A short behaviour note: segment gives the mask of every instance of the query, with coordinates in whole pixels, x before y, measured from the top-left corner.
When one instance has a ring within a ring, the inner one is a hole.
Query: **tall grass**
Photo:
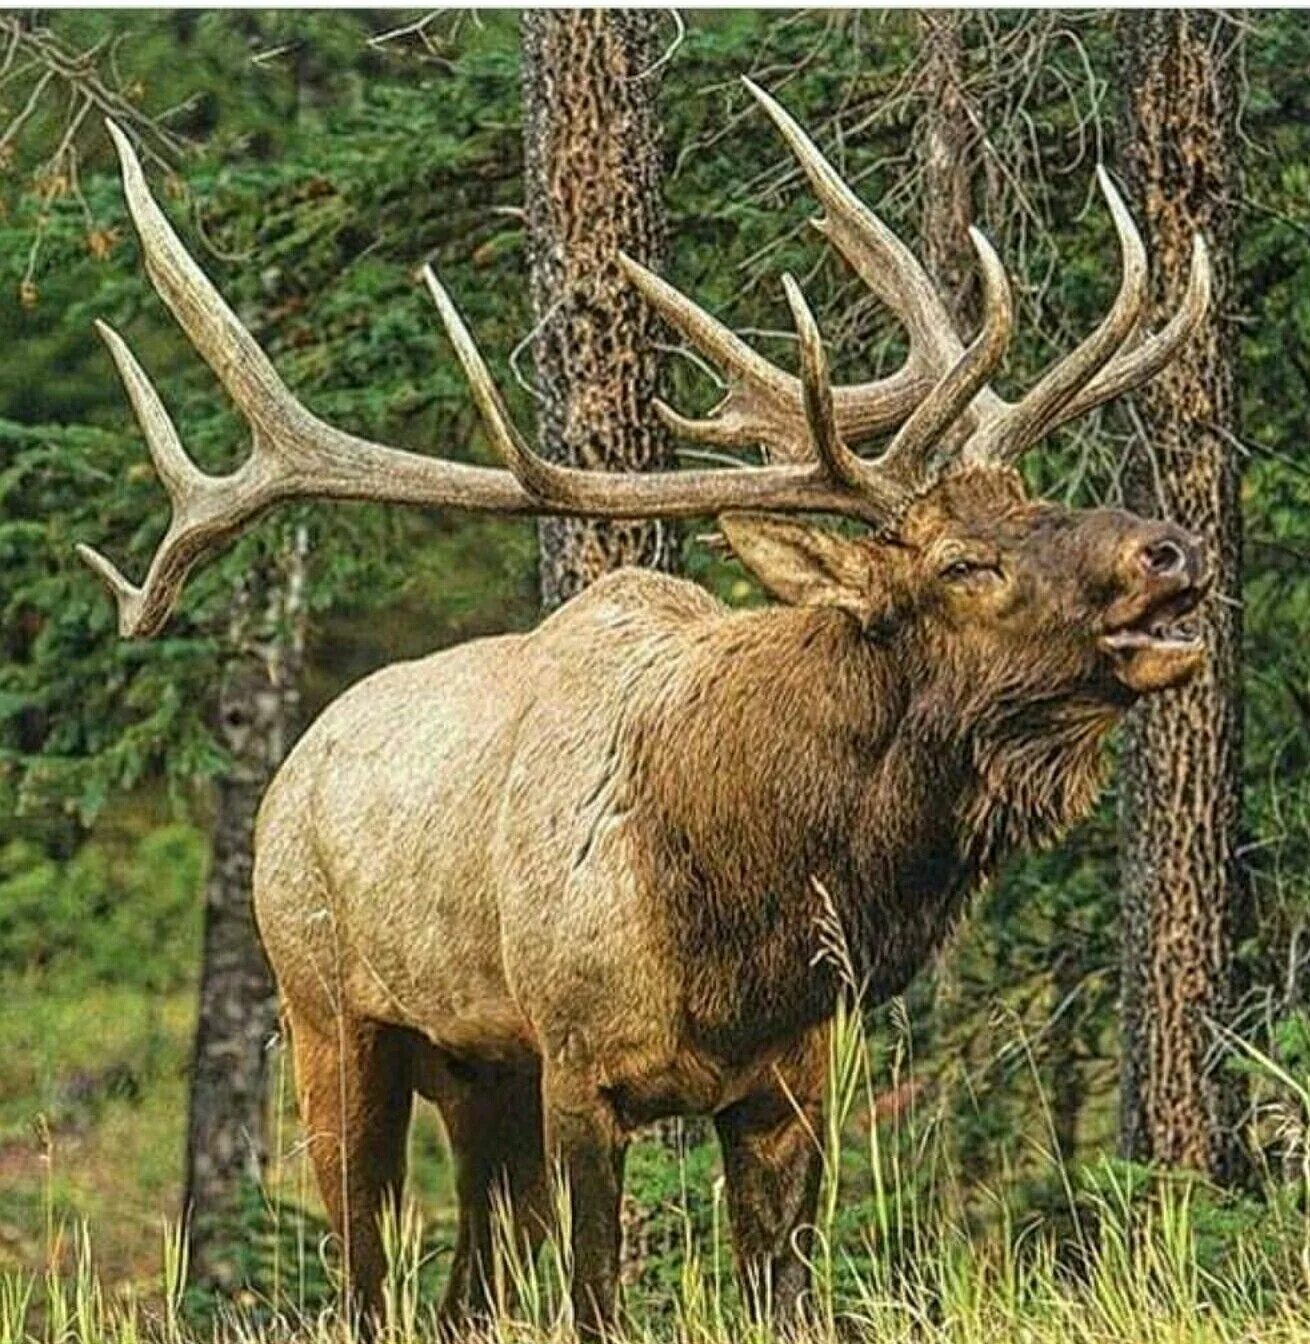
[[[1066,1169],[1052,1140],[1043,1146],[1061,1208],[1015,1214],[1003,1188],[990,1193],[991,1218],[979,1221],[945,1168],[941,1123],[932,1115],[901,1109],[884,1125],[872,1121],[880,1096],[913,1082],[909,1048],[896,1044],[879,1067],[856,1008],[842,1006],[835,1023],[824,1130],[813,1137],[823,1156],[824,1177],[814,1236],[812,1299],[807,1339],[1026,1344],[1211,1344],[1310,1341],[1310,1232],[1305,1189],[1283,1184],[1264,1193],[1259,1218],[1232,1213],[1196,1180],[1159,1176],[1107,1162],[1087,1172]],[[86,1227],[61,1225],[50,1215],[47,1273],[0,1278],[0,1344],[211,1344],[349,1343],[359,1334],[335,1306],[315,1306],[304,1285],[332,1268],[331,1248],[306,1235],[304,1215],[273,1191],[265,1202],[272,1257],[262,1288],[201,1312],[188,1298],[184,1240],[175,1227],[164,1232],[159,1289],[153,1294],[112,1296],[101,1287]],[[634,1293],[620,1332],[626,1341],[767,1344],[776,1334],[771,1323],[744,1320],[733,1278],[721,1184],[711,1189],[708,1227],[691,1213],[684,1169],[676,1273],[660,1279],[673,1285],[655,1301]],[[550,1243],[534,1263],[522,1252],[504,1209],[498,1213],[492,1290],[498,1313],[478,1334],[502,1344],[570,1339],[567,1253]],[[379,1344],[413,1344],[438,1338],[431,1283],[433,1254],[420,1212],[412,1204],[382,1228],[390,1266]],[[1289,1073],[1284,1091],[1310,1115],[1310,1092]]]

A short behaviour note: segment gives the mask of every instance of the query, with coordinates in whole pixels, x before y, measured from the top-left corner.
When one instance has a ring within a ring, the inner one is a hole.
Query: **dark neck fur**
[[[1016,846],[1047,843],[1087,808],[1095,792],[1105,717],[1027,703],[1011,712],[915,692],[894,648],[871,648],[850,618],[828,609],[777,608],[707,621],[694,650],[671,669],[645,707],[635,749],[659,824],[659,867],[673,897],[670,932],[689,971],[689,1009],[711,1035],[732,1038],[769,1020],[784,1030],[830,1012],[838,976],[822,954],[824,916],[834,913],[871,1003],[899,992],[946,936],[969,894]]]

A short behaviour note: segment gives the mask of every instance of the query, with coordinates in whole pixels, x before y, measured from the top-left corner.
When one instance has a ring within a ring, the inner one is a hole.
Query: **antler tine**
[[[968,231],[982,270],[984,321],[976,338],[900,429],[876,465],[905,478],[921,479],[926,475],[929,455],[980,392],[1008,349],[1014,326],[1012,293],[1003,264],[985,236],[972,226]]]
[[[814,224],[835,245],[866,286],[903,322],[910,339],[910,362],[919,365],[919,371],[940,376],[959,358],[964,346],[934,285],[914,255],[849,186],[786,109],[753,81],[743,78],[744,85],[774,123],[805,174],[826,215]]]
[[[698,350],[712,357],[729,377],[744,383],[755,384],[774,393],[780,398],[786,398],[798,392],[797,380],[763,358],[727,327],[659,276],[621,250],[618,255],[620,267],[629,281],[670,325],[674,327]]]
[[[138,589],[107,558],[86,544],[78,544],[75,551],[97,574],[117,601],[120,634],[127,636],[154,633],[168,618],[191,562],[210,546],[218,544],[241,525],[227,519],[219,502],[220,494],[238,488],[235,478],[214,478],[199,470],[185,452],[175,428],[156,391],[125,342],[108,324],[97,320],[95,327],[105,342],[118,369],[154,463],[169,496],[173,509],[169,529],[153,560],[146,582]],[[265,506],[260,467],[253,457],[237,475],[246,477],[239,487],[252,495],[252,513]]]
[[[782,283],[797,332],[802,372],[803,401],[814,455],[832,478],[854,488],[859,484],[858,458],[842,443],[835,417],[832,391],[825,354],[818,326],[798,284],[790,273],[783,273]]]
[[[1199,234],[1194,236],[1188,283],[1182,303],[1166,325],[1158,332],[1146,338],[1130,350],[1121,350],[1079,394],[1062,411],[1052,428],[1083,415],[1100,405],[1140,386],[1160,372],[1198,329],[1209,307],[1213,281],[1211,261],[1205,239]]]
[[[658,398],[653,405],[658,415],[674,434],[726,448],[742,448],[758,443],[767,447],[772,461],[804,461],[806,446],[800,408],[801,391],[798,380],[764,359],[730,329],[638,261],[620,251],[618,261],[626,277],[651,306],[698,351],[717,364],[728,380],[728,391],[706,418],[688,418]]]
[[[575,476],[586,474],[547,461],[532,451],[513,423],[500,393],[465,323],[431,265],[425,265],[422,275],[462,366],[474,400],[499,457],[526,489],[543,500],[568,501]]]
[[[292,445],[296,439],[312,434],[322,424],[293,399],[269,360],[183,246],[147,186],[141,166],[126,134],[109,118],[105,122],[117,151],[128,208],[141,242],[146,270],[151,282],[191,342],[257,431],[265,431],[264,447],[274,450]]]
[[[651,306],[697,350],[718,365],[728,380],[728,392],[705,418],[686,417],[662,401],[655,401],[656,412],[675,434],[730,449],[762,444],[773,462],[803,462],[813,457],[806,436],[800,380],[763,358],[725,325],[638,261],[621,253],[618,258],[625,275]],[[927,383],[922,372],[908,365],[883,380],[833,388],[836,417],[843,430],[865,437],[897,425],[913,408]]]
[[[794,277],[789,273],[783,273],[782,283],[797,333],[802,373],[803,401],[813,455],[831,478],[857,490],[860,484],[859,458],[842,443],[835,415],[833,393],[821,337],[816,321]]]
[[[1021,400],[987,416],[965,446],[964,457],[974,462],[1012,462],[1059,423],[1066,408],[1114,356],[1135,331],[1148,298],[1146,249],[1129,211],[1103,166],[1097,166],[1097,179],[1109,207],[1120,243],[1122,276],[1119,292],[1105,320],[1073,351],[1051,368]]]
[[[125,342],[108,323],[96,319],[94,326],[109,350],[125,386],[158,474],[175,506],[183,505],[200,493],[208,477],[196,467],[185,451],[171,419],[154,387]]]
[[[909,501],[909,492],[889,474],[858,457],[842,440],[836,418],[833,393],[821,337],[817,324],[799,286],[792,275],[784,273],[782,281],[797,333],[801,364],[804,407],[814,455],[823,470],[833,481],[861,495],[876,500],[889,521],[896,519]]]

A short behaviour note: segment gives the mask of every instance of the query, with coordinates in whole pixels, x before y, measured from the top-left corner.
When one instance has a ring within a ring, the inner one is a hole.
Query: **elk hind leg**
[[[514,1238],[512,1252],[524,1268],[529,1268],[552,1225],[552,1201],[545,1161],[539,1070],[535,1065],[479,1063],[447,1060],[432,1061],[426,1072],[432,1086],[424,1088],[438,1104],[454,1154],[459,1211],[457,1241],[449,1278],[440,1309],[441,1322],[449,1328],[491,1315],[499,1301],[513,1297],[513,1285],[507,1266],[497,1265],[498,1229]]]
[[[348,1310],[370,1318],[380,1314],[386,1266],[381,1224],[385,1213],[398,1214],[405,1174],[407,1137],[412,1104],[412,1041],[403,1029],[345,1016],[323,1028],[290,1011],[289,1015],[298,1096],[308,1149],[333,1231],[340,1240]]]

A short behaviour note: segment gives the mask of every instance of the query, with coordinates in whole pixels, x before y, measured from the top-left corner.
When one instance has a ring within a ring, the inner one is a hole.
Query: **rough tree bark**
[[[1046,1031],[1047,1050],[1051,1063],[1048,1079],[1052,1134],[1057,1155],[1067,1164],[1072,1165],[1076,1157],[1078,1132],[1085,1094],[1079,1039],[1081,1014],[1077,1000],[1083,978],[1083,948],[1080,932],[1069,923],[1055,932],[1050,960],[1051,976],[1050,1010],[1053,1016]]]
[[[1136,398],[1144,432],[1133,453],[1125,485],[1129,505],[1139,512],[1174,519],[1204,537],[1217,582],[1200,613],[1210,657],[1207,671],[1187,689],[1147,700],[1131,715],[1125,747],[1121,811],[1123,914],[1122,986],[1124,1033],[1121,1108],[1121,1146],[1128,1156],[1228,1177],[1237,1160],[1234,1125],[1242,1099],[1237,1081],[1215,1065],[1213,1021],[1224,1021],[1232,1008],[1232,948],[1246,899],[1238,857],[1241,759],[1239,459],[1232,447],[1237,418],[1234,372],[1237,332],[1232,319],[1235,259],[1236,125],[1240,24],[1215,11],[1137,11],[1122,18],[1129,117],[1122,163],[1156,268],[1154,320],[1177,303],[1185,286],[1193,230],[1203,231],[1214,254],[1216,285],[1209,317],[1188,350]]]
[[[920,58],[920,113],[916,126],[915,152],[922,183],[921,237],[923,258],[961,332],[971,332],[978,326],[980,298],[976,257],[967,232],[979,216],[974,202],[985,114],[969,87],[965,31],[968,13],[960,10],[924,10],[916,18]],[[1052,1067],[1047,1080],[1055,1139],[1060,1152],[1072,1161],[1085,1090],[1077,1058],[1077,1009],[1072,1000],[1082,979],[1083,949],[1078,929],[1058,926],[1052,932],[1050,952],[1052,1019],[1043,1033]],[[964,1128],[954,1165],[970,1183],[981,1184],[988,1176],[993,1146],[976,1126]],[[934,999],[934,1015],[949,1020],[961,996],[951,972],[952,958],[946,953],[939,959]],[[955,1058],[963,1071],[972,1072],[977,1065],[976,1031]]]
[[[930,273],[947,300],[949,312],[963,330],[975,323],[977,308],[976,261],[967,232],[974,221],[972,148],[977,137],[965,86],[965,60],[962,29],[965,15],[960,11],[930,10],[917,15],[921,63],[922,112],[918,124],[917,155],[922,175],[922,254]]]
[[[523,19],[525,166],[532,297],[537,325],[533,345],[537,376],[540,450],[548,457],[588,468],[640,471],[672,465],[669,439],[650,409],[657,386],[656,319],[622,277],[616,259],[620,249],[659,270],[665,245],[660,128],[657,109],[660,15],[653,11],[527,11]],[[542,605],[551,609],[609,570],[629,563],[670,570],[675,562],[675,535],[669,524],[653,521],[600,521],[549,518],[538,524]]]
[[[968,100],[963,29],[965,13],[954,10],[922,11],[916,17],[920,67],[914,149],[920,184],[920,242],[922,258],[960,332],[972,331],[978,317],[976,258],[967,231],[975,223],[974,178],[977,109]],[[976,1121],[974,1091],[965,1081],[978,1069],[978,1028],[970,1029],[962,1041],[956,1036],[964,998],[952,948],[943,948],[936,959],[929,1011],[929,1029],[934,1039],[951,1038],[956,1048],[946,1052],[946,1079],[957,1099],[955,1123],[947,1134],[952,1145],[951,1168],[967,1186],[984,1181],[992,1148]],[[963,925],[951,941],[957,949],[965,931]]]
[[[234,594],[225,635],[226,664],[219,690],[218,730],[232,767],[215,785],[210,872],[206,885],[198,1015],[191,1070],[183,1207],[188,1230],[191,1279],[196,1283],[225,1292],[240,1286],[243,1233],[239,1220],[267,1164],[269,1148],[271,1042],[279,1028],[276,993],[254,922],[252,904],[254,822],[263,794],[298,734],[305,633],[306,532],[300,527],[286,534],[276,556],[251,571]],[[297,47],[288,116],[294,118],[324,97],[323,71],[314,65],[310,43]],[[270,40],[269,16],[251,12],[239,27],[253,47],[264,49]]]
[[[269,1044],[277,1028],[277,994],[254,925],[251,901],[254,821],[265,789],[292,743],[297,725],[304,630],[303,616],[304,540],[299,532],[283,551],[283,564],[253,571],[234,597],[227,638],[232,657],[223,676],[219,699],[219,732],[232,764],[216,785],[210,873],[206,885],[198,1019],[193,1054],[188,1122],[184,1206],[188,1224],[192,1280],[222,1290],[238,1286],[239,1222],[243,1206],[267,1162]]]

